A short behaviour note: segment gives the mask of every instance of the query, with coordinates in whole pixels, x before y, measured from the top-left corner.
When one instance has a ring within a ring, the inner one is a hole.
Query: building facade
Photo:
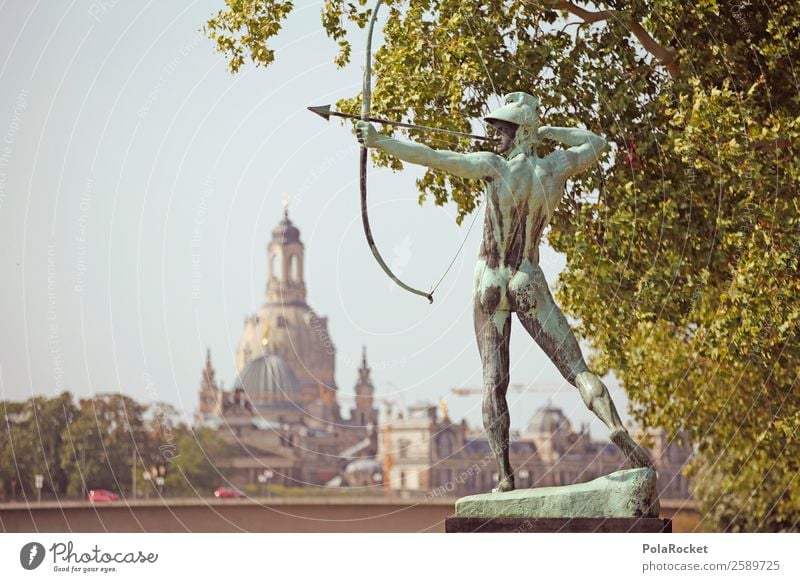
[[[303,270],[304,249],[299,230],[289,218],[286,207],[283,218],[273,231],[267,250],[267,278],[264,303],[244,321],[244,327],[236,354],[237,376],[230,391],[218,387],[209,353],[203,372],[199,395],[198,425],[212,428],[234,445],[236,450],[227,467],[232,483],[242,486],[261,482],[269,474],[269,482],[290,486],[324,486],[343,474],[347,464],[362,457],[374,458],[376,451],[376,427],[378,412],[373,405],[374,391],[364,349],[361,366],[357,373],[355,406],[346,418],[341,414],[335,377],[335,345],[328,332],[327,318],[318,315],[308,304]]]
[[[445,405],[440,411],[431,404],[419,404],[409,408],[406,414],[401,414],[379,426],[378,450],[386,478],[384,486],[404,496],[429,495],[460,496],[491,491],[498,482],[497,468],[484,431],[471,429],[465,422],[455,422],[450,419]],[[593,441],[586,426],[576,431],[560,409],[548,404],[532,416],[525,430],[511,432],[510,459],[515,471],[516,488],[556,486],[585,482],[626,467],[625,458],[613,443]],[[649,447],[658,475],[657,485],[661,499],[685,499],[689,497],[688,484],[681,470],[691,454],[691,448],[667,440],[665,431],[657,431],[650,434],[653,445]]]
[[[497,483],[496,466],[483,431],[452,420],[443,401],[441,409],[429,404],[418,404],[392,418],[388,413],[380,424],[365,348],[354,386],[354,406],[343,417],[335,377],[335,345],[328,332],[328,320],[309,307],[303,269],[305,251],[298,228],[292,223],[285,207],[283,217],[274,230],[266,251],[267,278],[264,303],[246,318],[236,354],[237,375],[230,391],[219,387],[209,353],[202,373],[197,424],[214,429],[235,447],[224,469],[229,481],[240,487],[267,483],[298,487],[343,486],[364,488],[364,492],[394,492],[405,496],[437,494],[456,496],[490,491]],[[517,488],[566,485],[590,480],[625,467],[624,458],[612,443],[592,441],[586,426],[576,431],[560,409],[548,405],[535,412],[524,431],[512,431],[510,447]],[[687,499],[688,487],[681,470],[691,450],[667,441],[665,432],[649,434],[653,444],[650,450],[659,474],[658,485],[662,498]]]

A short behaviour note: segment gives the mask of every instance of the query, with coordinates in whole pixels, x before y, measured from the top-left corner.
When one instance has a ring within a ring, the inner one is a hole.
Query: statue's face
[[[499,143],[497,149],[499,153],[504,153],[510,150],[514,144],[514,140],[518,127],[516,124],[502,120],[489,120],[489,124],[493,127],[499,140]]]

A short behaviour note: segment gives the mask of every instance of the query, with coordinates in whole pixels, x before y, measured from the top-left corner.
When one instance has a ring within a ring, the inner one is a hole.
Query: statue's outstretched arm
[[[608,146],[607,142],[604,138],[586,129],[543,126],[539,131],[539,138],[549,138],[571,147],[564,150],[559,150],[550,155],[566,178],[585,170],[598,160]]]
[[[356,129],[359,141],[369,147],[378,148],[386,153],[403,161],[424,166],[456,176],[469,179],[493,179],[500,176],[505,166],[505,160],[496,154],[489,152],[460,153],[443,150],[437,150],[421,144],[402,141],[378,134],[370,123],[361,121],[356,124]]]

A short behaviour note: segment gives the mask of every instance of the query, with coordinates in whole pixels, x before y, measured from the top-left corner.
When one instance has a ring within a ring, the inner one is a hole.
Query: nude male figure
[[[485,118],[499,134],[499,155],[491,152],[458,153],[433,149],[421,144],[400,141],[378,134],[369,122],[357,122],[356,129],[358,140],[367,147],[377,148],[399,159],[464,178],[485,180],[488,184],[483,237],[474,273],[473,296],[475,333],[482,362],[485,390],[482,411],[490,446],[499,468],[499,482],[495,492],[514,490],[514,478],[509,459],[509,433],[510,419],[506,396],[509,380],[509,343],[512,311],[516,313],[523,326],[550,358],[567,381],[577,388],[584,402],[610,429],[610,437],[634,467],[653,466],[650,457],[630,436],[622,423],[605,385],[588,369],[576,339],[559,307],[555,303],[539,264],[539,244],[543,230],[550,221],[565,187],[566,180],[594,164],[608,145],[603,138],[584,129],[540,126],[537,99],[523,92],[515,92],[504,96],[505,104]],[[533,146],[544,138],[570,146],[539,159]]]

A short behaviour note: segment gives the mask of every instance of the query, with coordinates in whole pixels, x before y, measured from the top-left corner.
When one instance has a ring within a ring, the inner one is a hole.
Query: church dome
[[[381,461],[373,458],[358,458],[348,463],[345,469],[345,473],[367,472],[374,473],[381,473],[383,469],[383,465]]]
[[[255,400],[266,397],[285,399],[293,399],[300,396],[298,380],[294,372],[280,356],[274,353],[267,353],[250,361],[241,372],[233,389],[242,388],[249,397]]]
[[[535,434],[554,434],[557,432],[571,432],[572,428],[570,422],[560,409],[547,405],[537,411],[531,418],[527,427],[527,432]]]
[[[273,242],[281,244],[298,243],[300,240],[300,231],[290,220],[285,212],[284,217],[278,225],[272,230],[272,238]]]

